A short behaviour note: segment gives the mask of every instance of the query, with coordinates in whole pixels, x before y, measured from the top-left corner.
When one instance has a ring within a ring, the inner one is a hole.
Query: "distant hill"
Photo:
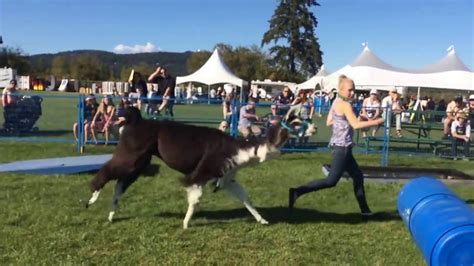
[[[167,67],[172,75],[183,75],[188,74],[186,68],[186,61],[191,56],[192,52],[189,51],[180,53],[174,52],[159,52],[130,54],[116,54],[111,52],[95,50],[75,50],[73,51],[69,51],[52,54],[42,54],[32,55],[27,57],[33,69],[37,69],[44,70],[51,69],[53,59],[57,56],[73,57],[84,54],[89,54],[94,56],[107,65],[113,66],[114,71],[118,74],[120,73],[121,69],[137,65],[150,65],[150,72],[153,72],[156,65],[158,63]]]

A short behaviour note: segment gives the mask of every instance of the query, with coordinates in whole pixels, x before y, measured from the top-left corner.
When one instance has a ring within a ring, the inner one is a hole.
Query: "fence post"
[[[235,97],[232,101],[232,113],[231,117],[230,134],[233,137],[237,137],[238,133],[238,111],[240,110],[239,106],[239,102]]]
[[[388,105],[384,111],[385,120],[384,123],[384,141],[382,151],[381,167],[386,167],[388,166],[389,154],[390,132],[392,111],[391,105]]]
[[[84,95],[80,94],[78,98],[78,103],[77,108],[78,106],[77,115],[77,131],[78,135],[77,144],[77,149],[78,153],[83,153],[84,151]]]

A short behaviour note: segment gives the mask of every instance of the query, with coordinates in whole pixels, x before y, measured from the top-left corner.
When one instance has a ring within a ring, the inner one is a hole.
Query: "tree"
[[[29,72],[31,68],[31,66],[28,60],[26,59],[27,55],[25,55],[23,51],[19,48],[5,47],[7,48],[3,48],[2,54],[0,55],[2,58],[0,67],[7,67],[11,68],[16,69],[18,74],[21,75],[28,75]]]
[[[51,69],[51,74],[58,78],[67,78],[71,76],[70,73],[70,65],[69,60],[67,57],[60,55],[53,57]]]
[[[187,70],[189,74],[194,72],[200,68],[208,59],[211,55],[211,52],[207,51],[200,51],[192,54],[188,59],[186,63]]]
[[[282,72],[287,71],[291,80],[297,79],[298,73],[305,75],[312,75],[316,74],[322,64],[322,52],[317,38],[315,34],[315,30],[317,26],[317,19],[310,10],[310,7],[319,6],[316,0],[282,0],[277,8],[269,22],[270,26],[269,30],[264,34],[261,45],[262,47],[273,42],[274,46],[269,49],[270,54],[274,56],[274,60],[277,66],[283,68],[277,71]]]
[[[106,80],[109,76],[109,68],[95,56],[91,54],[80,54],[72,59],[71,64],[71,74],[73,78],[80,80]]]

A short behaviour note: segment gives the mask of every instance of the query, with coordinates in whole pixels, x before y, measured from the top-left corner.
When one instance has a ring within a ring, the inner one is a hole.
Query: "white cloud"
[[[149,42],[148,42],[144,45],[139,45],[137,44],[133,46],[129,46],[122,44],[120,44],[114,47],[113,51],[116,53],[121,54],[125,54],[142,53],[155,52],[161,50],[153,44]]]

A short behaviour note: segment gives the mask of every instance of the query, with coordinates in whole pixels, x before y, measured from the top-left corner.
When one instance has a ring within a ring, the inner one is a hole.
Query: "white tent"
[[[388,87],[392,86],[403,87],[425,87],[449,89],[464,90],[474,90],[474,75],[462,62],[455,54],[454,49],[450,49],[447,56],[436,63],[418,70],[406,70],[392,66],[386,63],[371,52],[367,45],[363,51],[351,64],[344,67],[328,76],[324,80],[324,89],[327,91],[337,87],[338,78],[342,73],[353,79],[358,88],[371,87]]]
[[[297,90],[304,89],[315,89],[317,84],[320,84],[321,87],[324,79],[324,77],[328,76],[329,74],[325,69],[324,65],[323,65],[316,75],[315,75],[306,81],[302,83],[297,85]]]
[[[248,82],[241,79],[232,73],[224,62],[221,58],[217,49],[216,48],[211,56],[203,66],[193,73],[189,75],[176,78],[176,84],[195,82],[204,83],[202,84],[210,85],[222,83],[229,83],[241,87]]]

